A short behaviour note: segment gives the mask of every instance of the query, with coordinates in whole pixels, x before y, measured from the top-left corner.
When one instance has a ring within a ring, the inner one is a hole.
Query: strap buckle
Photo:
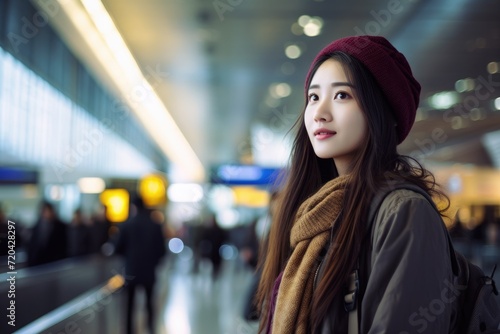
[[[349,276],[348,283],[348,291],[346,295],[344,297],[344,307],[347,312],[350,312],[356,309],[357,298],[359,289],[359,281],[358,270],[354,270]]]

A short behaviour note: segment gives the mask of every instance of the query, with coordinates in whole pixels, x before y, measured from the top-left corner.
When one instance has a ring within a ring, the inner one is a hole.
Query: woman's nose
[[[331,108],[327,102],[328,101],[323,101],[319,103],[318,102],[314,115],[314,120],[318,122],[328,122],[332,121],[333,117],[331,112]]]

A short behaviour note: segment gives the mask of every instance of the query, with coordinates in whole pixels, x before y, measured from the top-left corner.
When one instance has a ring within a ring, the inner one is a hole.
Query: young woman
[[[348,312],[343,308],[349,276],[358,265],[360,258],[366,259],[359,269],[364,289],[362,300],[358,304],[359,333],[448,333],[452,311],[450,306],[454,292],[451,288],[453,277],[446,231],[439,212],[422,194],[406,189],[397,189],[387,195],[378,209],[371,224],[367,220],[373,200],[389,182],[399,182],[419,187],[429,195],[446,197],[437,189],[432,175],[413,159],[398,154],[396,146],[405,139],[413,124],[421,90],[405,58],[384,37],[358,36],[336,40],[324,48],[313,61],[305,82],[305,108],[295,125],[296,132],[286,186],[281,191],[277,212],[269,235],[258,296],[261,313],[260,332],[278,334],[301,333],[348,333]]]

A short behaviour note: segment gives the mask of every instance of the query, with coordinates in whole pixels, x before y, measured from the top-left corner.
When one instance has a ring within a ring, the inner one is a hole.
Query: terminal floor
[[[172,257],[158,271],[157,275],[158,279],[155,289],[156,321],[156,334],[252,334],[257,333],[257,322],[247,322],[242,316],[244,304],[252,277],[252,271],[236,260],[225,261],[219,277],[213,281],[211,263],[201,262],[197,273],[193,273],[191,261]],[[139,292],[135,308],[135,321],[136,333],[148,333],[145,329],[144,295]]]

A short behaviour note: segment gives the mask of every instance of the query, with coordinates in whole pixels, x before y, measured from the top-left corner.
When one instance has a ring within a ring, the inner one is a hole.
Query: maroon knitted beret
[[[334,41],[321,50],[314,60],[308,73],[306,79],[306,97],[311,79],[313,66],[323,57],[337,51],[345,52],[360,61],[372,74],[380,86],[388,102],[392,107],[397,123],[398,138],[400,143],[404,140],[410,131],[415,119],[417,106],[418,107],[421,86],[413,76],[409,65],[404,55],[397,51],[391,43],[383,37],[377,36],[357,36],[353,37],[347,37]]]

